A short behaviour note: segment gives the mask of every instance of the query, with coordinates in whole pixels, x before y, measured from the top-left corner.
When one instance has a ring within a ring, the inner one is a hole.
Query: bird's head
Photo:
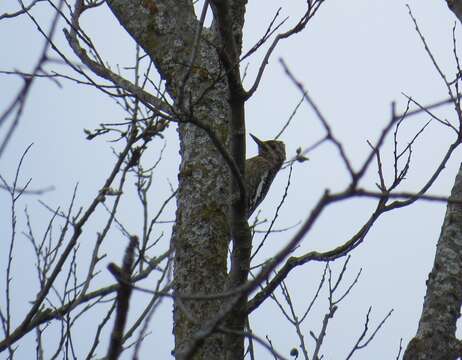
[[[250,134],[253,140],[257,143],[258,147],[259,155],[269,160],[277,163],[281,167],[286,158],[285,145],[282,141],[274,140],[262,141],[252,134]]]

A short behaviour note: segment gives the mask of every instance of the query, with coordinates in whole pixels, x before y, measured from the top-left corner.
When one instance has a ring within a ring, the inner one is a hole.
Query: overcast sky
[[[279,59],[283,59],[296,77],[310,93],[344,145],[355,166],[359,166],[369,151],[366,140],[375,141],[389,120],[391,102],[396,101],[399,110],[404,110],[406,103],[405,93],[425,105],[447,98],[447,92],[424,49],[404,4],[409,4],[438,62],[450,79],[456,74],[452,49],[452,28],[456,20],[443,1],[327,0],[304,32],[282,43],[273,55],[259,91],[247,104],[247,130],[263,139],[271,138],[279,131],[300,99],[300,93],[283,72]],[[393,359],[398,351],[400,337],[406,343],[415,333],[425,290],[425,282],[432,265],[435,248],[446,207],[439,203],[420,202],[410,207],[387,214],[380,219],[363,244],[353,251],[344,286],[348,285],[362,267],[360,281],[341,305],[330,325],[324,348],[325,359],[344,359],[361,332],[367,310],[372,305],[371,328],[393,308],[394,313],[371,344],[356,355],[355,359]],[[26,196],[18,206],[18,228],[25,231],[24,206],[28,206],[38,235],[45,229],[50,214],[38,203],[39,198],[52,206],[67,206],[77,181],[79,185],[77,206],[85,206],[97,192],[109,171],[113,157],[110,143],[101,138],[90,142],[85,139],[83,128],[94,129],[99,123],[121,121],[126,115],[116,103],[97,91],[62,80],[60,87],[48,80],[36,80],[21,122],[6,152],[0,160],[0,174],[9,180],[13,178],[19,156],[30,143],[34,144],[24,164],[23,180],[32,177],[31,188],[41,188],[53,185],[55,190],[41,197]],[[348,176],[333,146],[324,145],[309,153],[310,161],[295,165],[288,197],[275,228],[287,228],[304,220],[325,189],[342,190],[348,183]],[[310,250],[325,250],[341,244],[357,231],[375,206],[373,200],[358,200],[331,206],[321,217],[295,254],[301,254]],[[31,70],[43,41],[28,17],[0,21],[0,70]],[[82,20],[82,25],[111,66],[130,66],[134,58],[134,44],[105,7]],[[411,169],[401,191],[414,191],[423,184],[436,167],[454,135],[446,129],[432,122],[415,145]],[[288,24],[293,24],[303,12],[304,1],[267,1],[249,1],[245,30],[245,49],[250,48],[261,36],[279,6],[283,6],[281,18],[289,16]],[[288,357],[289,350],[298,344],[294,329],[288,324],[272,301],[268,301],[251,319],[256,335],[269,337],[277,350]],[[34,296],[30,284],[35,284],[32,249],[26,238],[19,234],[15,264],[15,309],[17,322]],[[303,104],[282,138],[289,156],[294,156],[297,148],[310,146],[323,136],[320,124],[307,105]],[[169,182],[175,184],[178,164],[178,142],[174,126],[166,131],[164,159],[159,166],[153,201],[161,202],[169,194]],[[310,264],[293,272],[287,282],[298,310],[302,312],[311,299],[318,282],[323,264]],[[170,327],[171,303],[167,301],[153,324],[153,332],[144,347],[154,346],[160,358],[168,358],[173,345]],[[10,207],[6,193],[0,193],[1,279],[4,275],[9,234]],[[262,205],[262,218],[271,218],[284,190],[288,174],[286,169],[280,173],[271,193]],[[460,151],[457,151],[430,194],[448,195],[460,162]],[[326,309],[326,298],[323,292],[315,309],[303,328],[309,349],[313,344],[309,331],[318,332]],[[21,84],[14,76],[0,75],[0,112],[4,109]],[[127,201],[118,214],[133,234],[139,232],[139,221],[133,216],[135,204]],[[418,129],[430,119],[418,115],[405,124],[400,138],[402,148]],[[292,235],[295,229],[273,235],[260,260],[276,252]],[[116,241],[108,247],[107,263],[121,260],[122,236],[115,231]],[[252,83],[264,52],[260,50],[249,62],[246,78],[246,86]],[[33,12],[45,27],[48,23],[48,8],[44,3]],[[385,167],[391,171],[392,142],[388,141],[383,156]],[[158,140],[148,154],[148,161],[156,159],[165,142]],[[378,176],[373,168],[363,186],[374,191]],[[34,343],[30,342],[18,350],[18,358],[30,358]],[[455,113],[448,107],[436,111],[441,116],[455,121]],[[0,14],[16,7],[14,0],[0,2]],[[94,241],[96,232],[86,231],[85,240]],[[256,154],[256,146],[249,142],[249,156]],[[69,55],[60,30],[58,41]],[[259,350],[260,359],[269,358],[265,350]],[[58,64],[51,64],[48,69],[64,69]],[[174,219],[171,210],[164,220]],[[332,267],[340,269],[342,259]],[[455,34],[462,35],[458,24]]]

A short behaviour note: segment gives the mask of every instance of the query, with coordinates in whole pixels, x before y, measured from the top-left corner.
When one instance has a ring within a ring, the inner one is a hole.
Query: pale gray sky
[[[452,51],[452,30],[455,20],[443,1],[327,0],[304,32],[282,43],[273,55],[259,91],[247,105],[247,125],[249,131],[264,139],[276,135],[301,97],[299,92],[285,75],[278,60],[282,58],[317,103],[357,167],[369,151],[366,140],[375,141],[389,119],[391,102],[395,100],[402,111],[406,103],[403,92],[425,105],[446,98],[447,92],[426,54],[405,6],[408,2],[438,62],[450,78],[456,73]],[[442,204],[421,202],[410,207],[383,216],[360,247],[354,250],[346,278],[352,280],[359,269],[363,269],[360,281],[340,307],[329,327],[323,353],[326,359],[343,359],[362,330],[367,309],[372,306],[371,327],[378,323],[391,308],[396,309],[374,341],[365,349],[356,354],[355,359],[395,359],[401,337],[406,343],[415,333],[425,290],[425,281],[432,265],[434,252],[445,209]],[[39,198],[54,206],[68,206],[75,183],[79,183],[77,206],[85,206],[98,190],[110,168],[112,156],[109,143],[100,138],[88,143],[83,132],[84,128],[92,129],[102,122],[121,121],[125,115],[119,106],[102,94],[85,87],[62,81],[63,89],[48,80],[37,80],[30,95],[23,118],[6,153],[0,160],[0,175],[12,179],[18,159],[28,144],[35,143],[23,168],[24,178],[32,177],[32,189],[54,185],[56,190]],[[291,187],[276,227],[281,228],[293,225],[304,219],[325,188],[340,190],[348,183],[347,174],[334,147],[325,145],[310,153],[310,161],[295,165]],[[342,243],[357,230],[375,205],[372,200],[357,200],[332,206],[321,217],[295,254],[310,250],[325,250]],[[30,20],[23,17],[0,22],[0,70],[30,70],[43,43]],[[111,66],[130,66],[134,58],[134,44],[105,7],[83,21],[82,25]],[[413,191],[421,186],[437,165],[454,135],[432,122],[415,146],[412,166],[402,191]],[[303,11],[304,1],[269,1],[249,1],[246,27],[245,45],[248,49],[263,33],[278,7],[282,5],[281,19],[289,15],[292,24]],[[298,344],[294,329],[287,323],[273,302],[269,300],[252,318],[256,334],[262,337],[269,336],[277,350],[288,357],[289,350]],[[18,320],[34,297],[31,288],[36,281],[31,245],[19,234],[15,263],[15,310]],[[312,111],[304,104],[283,136],[289,155],[294,155],[296,148],[310,146],[323,135],[320,125]],[[293,293],[297,309],[302,312],[317,285],[323,264],[309,264],[292,272],[287,282]],[[168,179],[175,184],[178,163],[176,131],[173,126],[166,133],[167,146],[158,173],[153,201],[160,201],[168,195]],[[168,358],[172,347],[170,301],[166,302],[152,324],[153,333],[146,342],[144,349],[154,346],[159,358]],[[50,214],[37,202],[38,197],[24,197],[18,208],[18,229],[25,230],[23,208],[27,204],[38,235],[46,226]],[[9,235],[9,204],[5,193],[0,193],[1,272],[3,278]],[[458,150],[431,191],[432,195],[448,195],[460,161]],[[288,170],[281,172],[262,208],[262,216],[270,218],[283,193]],[[319,331],[326,304],[325,296],[321,296],[318,304],[304,328],[308,348],[313,344],[308,331]],[[0,112],[21,84],[15,77],[0,75]],[[113,231],[114,242],[108,245],[106,262],[120,261],[125,242],[118,232]],[[136,204],[128,201],[118,214],[134,234],[139,230],[139,223],[133,215]],[[412,117],[402,131],[402,146],[428,120],[428,116]],[[273,235],[261,258],[275,252],[289,239],[294,230]],[[246,82],[251,85],[264,52],[260,51],[250,62]],[[33,341],[18,349],[18,359],[32,358]],[[391,169],[391,144],[389,140],[383,158],[386,168]],[[363,186],[373,189],[377,178],[374,167]],[[455,115],[448,107],[437,110],[438,115],[455,120]],[[42,4],[34,12],[44,25],[48,24]],[[0,13],[15,7],[15,1],[0,2]],[[158,140],[150,155],[155,159],[163,143]],[[89,230],[84,241],[93,242],[97,234]],[[95,325],[89,320],[80,326],[82,332]],[[260,359],[271,358],[262,348],[258,353]],[[256,153],[255,145],[248,145],[249,156]],[[60,31],[59,41],[70,55]],[[461,33],[459,24],[456,31],[459,38]],[[332,267],[338,270],[341,261]]]

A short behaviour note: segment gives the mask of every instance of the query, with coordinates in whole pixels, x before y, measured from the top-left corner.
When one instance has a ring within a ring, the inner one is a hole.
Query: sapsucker
[[[276,140],[262,141],[250,133],[250,135],[258,146],[259,155],[246,160],[245,165],[246,177],[245,182],[248,200],[247,217],[249,218],[265,197],[271,185],[271,184],[286,158],[285,147],[284,143]]]

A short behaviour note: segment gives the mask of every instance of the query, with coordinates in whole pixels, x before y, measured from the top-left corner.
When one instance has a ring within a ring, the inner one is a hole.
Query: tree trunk
[[[416,336],[409,343],[403,358],[405,360],[446,360],[459,359],[462,355],[462,343],[455,337],[457,321],[460,316],[462,301],[462,202],[462,164],[456,177],[449,201],[436,251],[434,266],[427,281],[427,290]],[[446,0],[447,6],[462,23],[462,0]]]
[[[462,181],[462,164],[452,190],[440,236],[437,246],[434,265],[427,281],[427,289],[422,312],[416,336],[410,342],[404,355],[404,360],[454,360],[462,356],[462,349],[461,342],[455,338],[457,320],[460,316],[460,311],[462,303]]]
[[[175,285],[174,316],[175,354],[181,354],[207,322],[219,313],[226,299],[188,299],[188,295],[200,296],[222,293],[227,285],[227,257],[231,231],[231,185],[232,179],[229,166],[216,146],[217,139],[230,154],[231,123],[233,112],[230,103],[229,81],[219,55],[219,37],[213,25],[211,29],[202,29],[201,39],[198,43],[197,54],[191,67],[192,52],[195,45],[195,36],[200,25],[196,17],[190,0],[135,1],[109,0],[108,4],[120,23],[151,58],[165,81],[169,96],[174,100],[174,111],[177,117],[181,156],[176,221],[172,238],[175,254],[174,281]],[[225,359],[224,338],[222,334],[215,334],[204,339],[195,355],[195,359]],[[245,1],[233,1],[232,6],[240,9],[238,16],[243,24]],[[238,36],[239,51],[241,41]]]

